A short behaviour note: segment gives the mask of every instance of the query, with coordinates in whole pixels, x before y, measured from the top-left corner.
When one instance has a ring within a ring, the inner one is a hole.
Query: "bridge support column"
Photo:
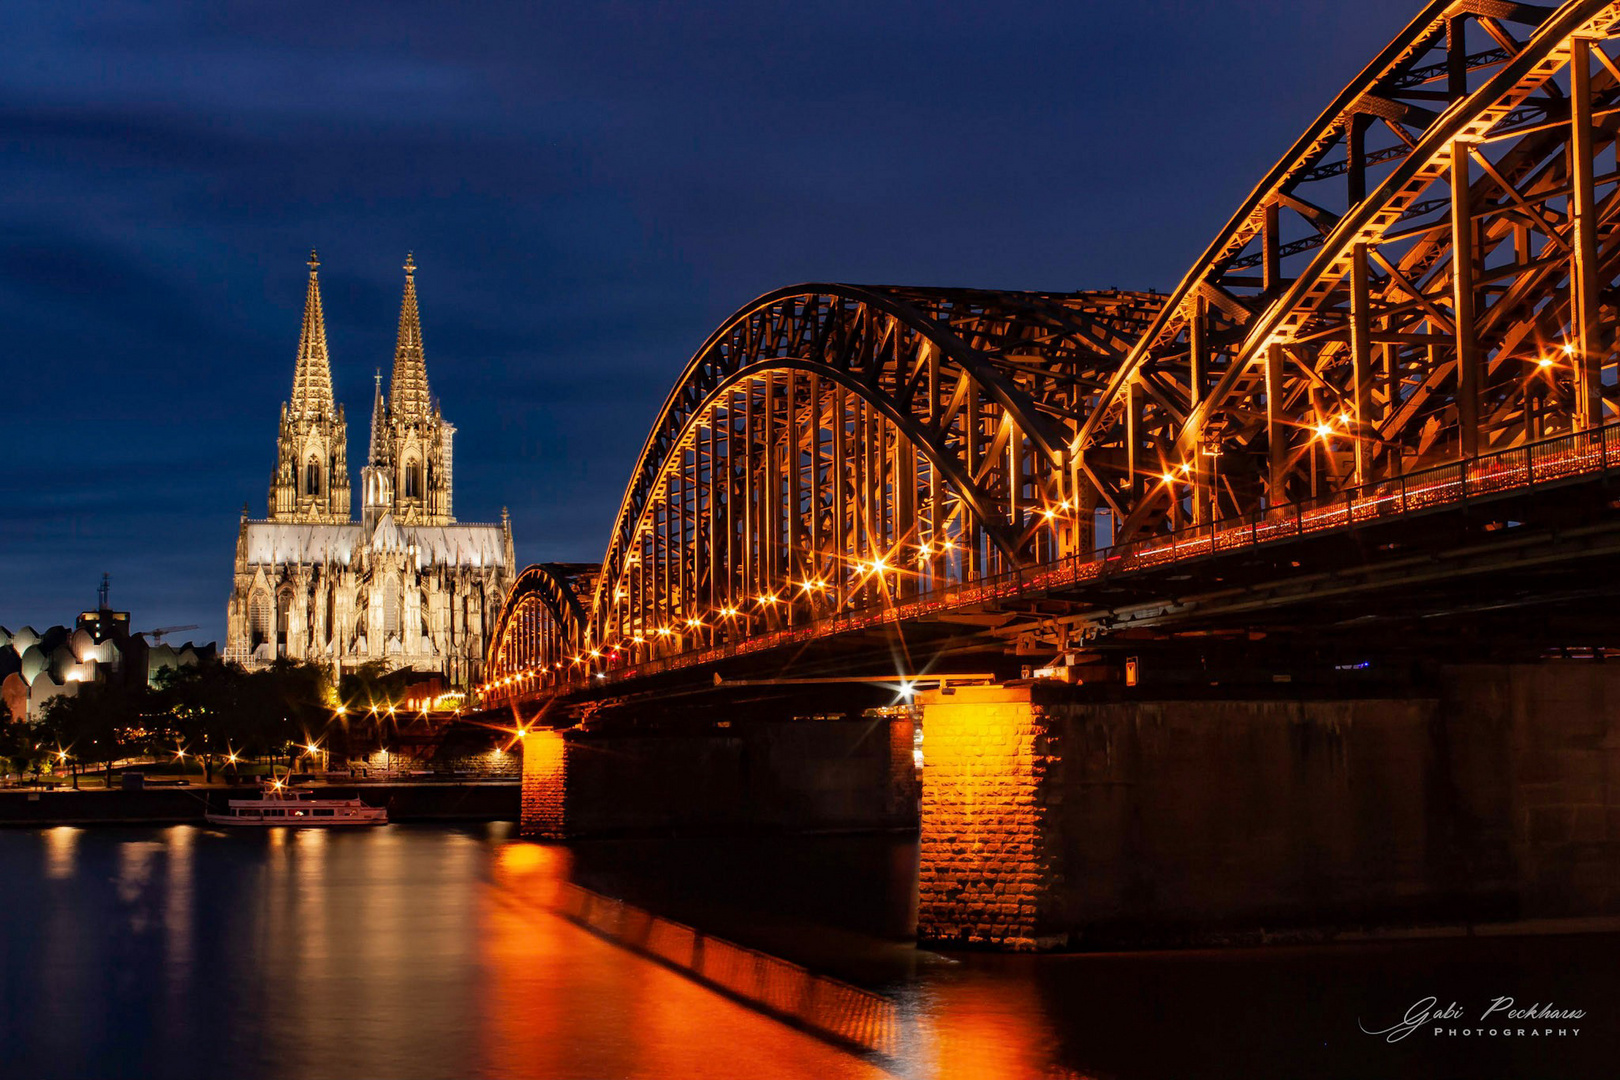
[[[672,835],[691,831],[797,832],[909,829],[917,823],[917,781],[913,753],[914,721],[907,715],[829,719],[741,717],[736,709],[722,708],[714,714],[726,720],[725,726],[699,723],[693,718],[661,728],[651,723],[638,727],[601,726],[589,731],[533,729],[522,740],[520,834],[532,839],[569,840],[590,836]]]
[[[529,732],[521,741],[522,765],[520,824],[520,835],[536,839],[565,839],[571,836],[568,808],[568,780],[570,747],[562,731],[538,729]]]
[[[918,938],[936,943],[1030,950],[1042,945],[1042,917],[1053,868],[1049,865],[1046,814],[1037,795],[1054,750],[1043,713],[1032,701],[1029,687],[955,687],[949,694],[938,691],[923,695],[923,788],[921,809]]]

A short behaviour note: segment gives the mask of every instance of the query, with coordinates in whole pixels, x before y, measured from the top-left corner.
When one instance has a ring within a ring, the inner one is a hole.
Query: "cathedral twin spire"
[[[391,381],[389,406],[393,417],[421,422],[426,419],[431,410],[431,400],[426,371],[420,320],[414,276],[415,269],[413,255],[408,254],[403,268],[406,274]]]
[[[325,331],[324,315],[318,279],[319,258],[312,248],[308,262],[309,272],[304,313],[300,335],[290,410],[296,416],[329,416],[335,411],[331,371]]]
[[[383,399],[380,370],[377,375],[367,464],[363,470],[365,522],[370,528],[382,514],[392,512],[409,522],[442,525],[451,522],[450,460],[454,427],[443,421],[428,386],[412,256],[407,254],[405,284],[388,402]],[[346,427],[342,407],[335,404],[318,275],[319,258],[312,250],[308,264],[310,269],[291,399],[283,406],[277,465],[271,484],[270,519],[307,523],[348,522],[350,497],[346,458]]]

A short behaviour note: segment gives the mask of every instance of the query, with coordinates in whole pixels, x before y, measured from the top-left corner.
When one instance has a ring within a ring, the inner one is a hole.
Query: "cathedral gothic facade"
[[[380,372],[375,387],[367,461],[361,470],[361,520],[352,520],[345,413],[334,397],[316,260],[312,254],[291,398],[282,407],[266,520],[251,520],[244,507],[236,553],[234,586],[228,606],[226,659],[256,668],[282,658],[330,663],[338,670],[372,662],[443,675],[452,685],[467,686],[479,677],[488,633],[515,573],[510,520],[503,510],[501,524],[458,523],[453,516],[453,426],[444,419],[429,389],[412,259],[408,261],[391,378],[385,399]]]

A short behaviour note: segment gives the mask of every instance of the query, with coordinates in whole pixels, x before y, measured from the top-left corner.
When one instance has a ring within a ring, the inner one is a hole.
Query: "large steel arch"
[[[1486,0],[1431,4],[1336,100],[1262,182],[1190,271],[1116,374],[1076,440],[1084,472],[1125,519],[1120,538],[1264,509],[1554,434],[1601,425],[1613,386],[1612,317],[1599,318],[1616,275],[1615,173],[1595,173],[1596,162],[1613,150],[1620,71],[1603,47],[1620,13],[1614,3],[1569,3],[1555,9]]]
[[[1620,67],[1611,55],[1620,4],[1577,0],[1552,8],[1495,0],[1435,0],[1348,85],[1260,182],[1172,293],[1043,294],[811,284],[771,292],[733,315],[696,352],[658,416],[628,484],[578,639],[582,663],[635,661],[756,635],[1058,559],[1091,560],[1099,515],[1111,519],[1107,543],[1181,542],[1183,531],[1272,516],[1438,466],[1600,426],[1620,408],[1614,328],[1620,273]]]
[[[807,285],[773,292],[739,311],[702,345],[664,406],[627,487],[592,604],[591,647],[629,644],[639,656],[791,624],[870,601],[884,589],[902,594],[1069,552],[1089,528],[1064,472],[1072,431],[1160,302],[1149,293],[1014,294],[959,290]]]

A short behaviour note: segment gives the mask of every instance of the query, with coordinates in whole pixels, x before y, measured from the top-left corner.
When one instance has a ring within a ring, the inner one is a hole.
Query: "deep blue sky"
[[[139,627],[199,622],[198,640],[222,636],[240,506],[264,515],[279,404],[289,396],[308,248],[320,248],[330,347],[355,473],[364,452],[373,369],[390,364],[405,251],[415,250],[430,381],[457,428],[455,509],[462,520],[492,520],[511,506],[520,561],[597,559],[649,422],[685,361],[715,325],[756,294],[801,280],[1057,289],[1172,286],[1249,189],[1323,106],[1418,10],[1415,2],[852,4],[128,3],[9,0],[0,11],[0,340],[5,351],[0,466],[0,625],[70,623],[105,571]]]

